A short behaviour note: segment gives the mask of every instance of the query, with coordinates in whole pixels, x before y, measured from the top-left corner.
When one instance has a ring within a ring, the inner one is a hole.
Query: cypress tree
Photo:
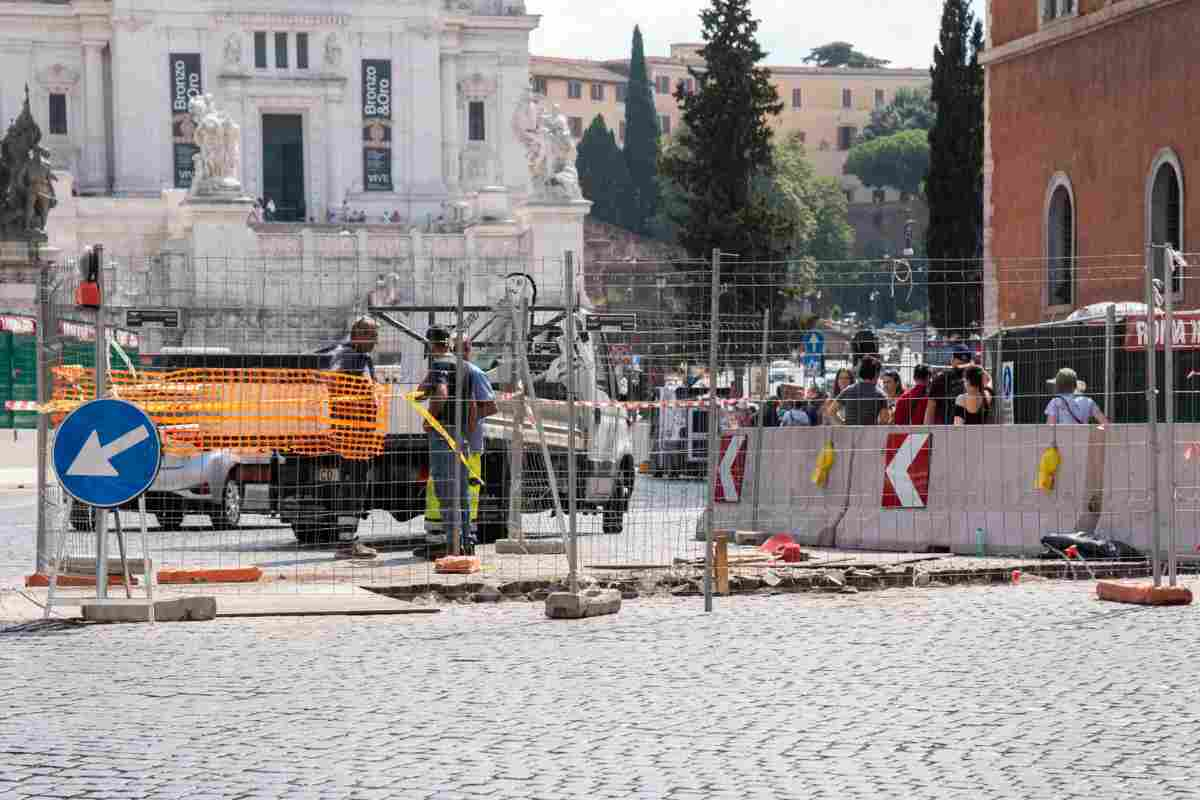
[[[658,198],[657,171],[659,127],[652,90],[646,67],[642,35],[639,28],[634,26],[631,56],[625,106],[625,139],[623,155],[631,185],[629,196],[624,200],[625,212],[628,228],[644,235],[649,232],[656,215]]]
[[[585,198],[592,201],[591,216],[600,221],[628,228],[629,218],[628,198],[631,192],[630,180],[624,159],[613,133],[606,125],[602,116],[597,114],[585,132],[578,147],[576,164],[581,188]]]
[[[930,217],[926,235],[926,246],[929,263],[930,316],[932,324],[939,329],[966,334],[978,328],[982,320],[982,259],[983,201],[984,70],[978,59],[984,47],[982,24],[974,19],[968,0],[944,0],[939,43],[933,51],[931,98],[937,110],[935,123],[929,132],[930,164],[925,188]]]

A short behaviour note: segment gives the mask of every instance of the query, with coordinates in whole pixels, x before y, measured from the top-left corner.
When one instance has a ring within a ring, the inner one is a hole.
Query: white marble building
[[[0,4],[0,117],[6,125],[17,114],[28,83],[33,110],[58,167],[72,174],[79,196],[162,200],[164,190],[186,188],[188,157],[176,164],[180,95],[199,90],[211,94],[242,126],[242,184],[251,197],[273,196],[282,219],[323,221],[328,210],[347,204],[375,216],[393,210],[412,223],[441,212],[445,201],[484,186],[504,186],[519,200],[530,182],[524,152],[509,132],[508,119],[528,81],[528,37],[539,18],[525,14],[521,0],[328,0],[321,2],[166,0],[155,3],[44,0]],[[391,148],[365,146],[375,134]],[[375,182],[367,182],[367,150]],[[130,204],[133,217],[146,210]]]

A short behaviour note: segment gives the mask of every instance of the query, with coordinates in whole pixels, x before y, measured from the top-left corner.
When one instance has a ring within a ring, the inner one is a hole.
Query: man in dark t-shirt
[[[842,414],[843,423],[847,425],[864,425],[885,424],[889,421],[887,397],[877,384],[881,366],[879,360],[873,356],[867,355],[862,358],[858,367],[859,381],[841,392],[836,399]]]

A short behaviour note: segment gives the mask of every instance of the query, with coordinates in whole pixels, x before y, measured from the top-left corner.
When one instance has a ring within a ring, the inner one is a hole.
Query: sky
[[[893,67],[928,68],[940,26],[941,0],[836,0],[827,3],[810,0],[752,0],[751,10],[760,21],[759,42],[768,53],[766,65],[799,65],[812,48],[833,41],[847,41],[869,56],[891,60]],[[700,42],[698,13],[708,0],[579,0],[527,0],[528,13],[542,15],[540,27],[531,35],[531,53],[538,55],[602,59],[628,58],[633,25],[641,25],[647,56],[668,56],[671,42]],[[973,0],[977,18],[983,15],[983,0]]]

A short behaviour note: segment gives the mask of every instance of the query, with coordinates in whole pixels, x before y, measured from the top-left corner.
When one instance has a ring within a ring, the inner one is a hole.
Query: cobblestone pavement
[[[517,602],[485,607],[451,606],[435,616],[261,620],[104,627],[0,636],[0,797],[107,798],[782,798],[1153,798],[1195,796],[1200,713],[1194,676],[1200,630],[1196,608],[1150,609],[1098,603],[1091,583],[1042,582],[1019,586],[884,591],[854,595],[787,595],[719,600],[716,613],[704,616],[700,601],[630,601],[618,616],[569,623],[544,620],[540,604]]]

